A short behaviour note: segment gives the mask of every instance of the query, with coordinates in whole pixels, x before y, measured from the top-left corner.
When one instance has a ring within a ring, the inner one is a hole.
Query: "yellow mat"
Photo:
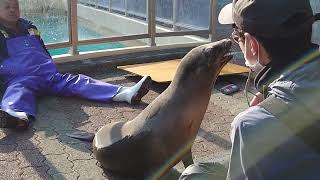
[[[179,59],[175,59],[177,60],[172,60],[159,62],[140,64],[135,65],[121,66],[117,68],[142,76],[149,75],[152,79],[153,81],[160,82],[168,82],[172,81],[180,61]],[[222,70],[219,75],[226,75],[244,73],[249,72],[249,69],[245,67],[239,65],[228,63]]]

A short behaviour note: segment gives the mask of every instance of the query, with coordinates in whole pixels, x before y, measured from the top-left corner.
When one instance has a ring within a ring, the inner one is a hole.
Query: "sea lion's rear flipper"
[[[66,135],[72,138],[78,139],[83,141],[92,142],[93,142],[93,140],[95,136],[95,135],[96,134],[87,132],[81,131],[76,131],[78,132],[67,133]]]

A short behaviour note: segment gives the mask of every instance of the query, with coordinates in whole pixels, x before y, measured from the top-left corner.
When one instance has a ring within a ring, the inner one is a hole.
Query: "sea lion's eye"
[[[208,47],[210,48],[205,48],[203,51],[204,55],[207,57],[211,57],[213,49],[212,47]]]

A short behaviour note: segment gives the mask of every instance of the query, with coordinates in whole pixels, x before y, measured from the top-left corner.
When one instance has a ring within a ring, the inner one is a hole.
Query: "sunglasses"
[[[245,39],[244,32],[238,28],[234,23],[233,26],[233,31],[231,35],[231,39],[232,38],[234,42],[239,43],[239,41],[243,41]]]

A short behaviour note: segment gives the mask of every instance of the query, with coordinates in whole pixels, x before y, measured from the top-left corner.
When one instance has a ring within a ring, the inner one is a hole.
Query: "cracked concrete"
[[[153,83],[150,92],[143,98],[141,103],[137,105],[131,105],[124,103],[102,103],[92,102],[77,98],[45,97],[38,100],[38,113],[33,127],[26,131],[22,132],[11,130],[0,130],[0,179],[55,179],[59,180],[70,179],[118,179],[110,174],[106,175],[93,156],[90,143],[83,142],[75,139],[70,138],[65,134],[78,130],[83,130],[89,132],[95,132],[102,126],[111,122],[131,120],[136,116],[166,88],[168,84],[161,84]],[[231,147],[229,136],[230,125],[235,115],[243,110],[247,107],[246,101],[242,91],[232,96],[227,96],[220,93],[217,89],[230,82],[237,83],[243,90],[243,85],[245,81],[245,76],[230,76],[228,77],[219,78],[211,97],[209,105],[197,137],[192,148],[193,155],[195,161],[211,161],[215,158],[227,153]],[[113,69],[113,70],[95,72],[91,74],[87,74],[103,81],[115,84],[120,84],[125,86],[132,85],[140,79],[122,71]],[[183,166],[180,162],[175,168],[180,171],[184,170]]]

